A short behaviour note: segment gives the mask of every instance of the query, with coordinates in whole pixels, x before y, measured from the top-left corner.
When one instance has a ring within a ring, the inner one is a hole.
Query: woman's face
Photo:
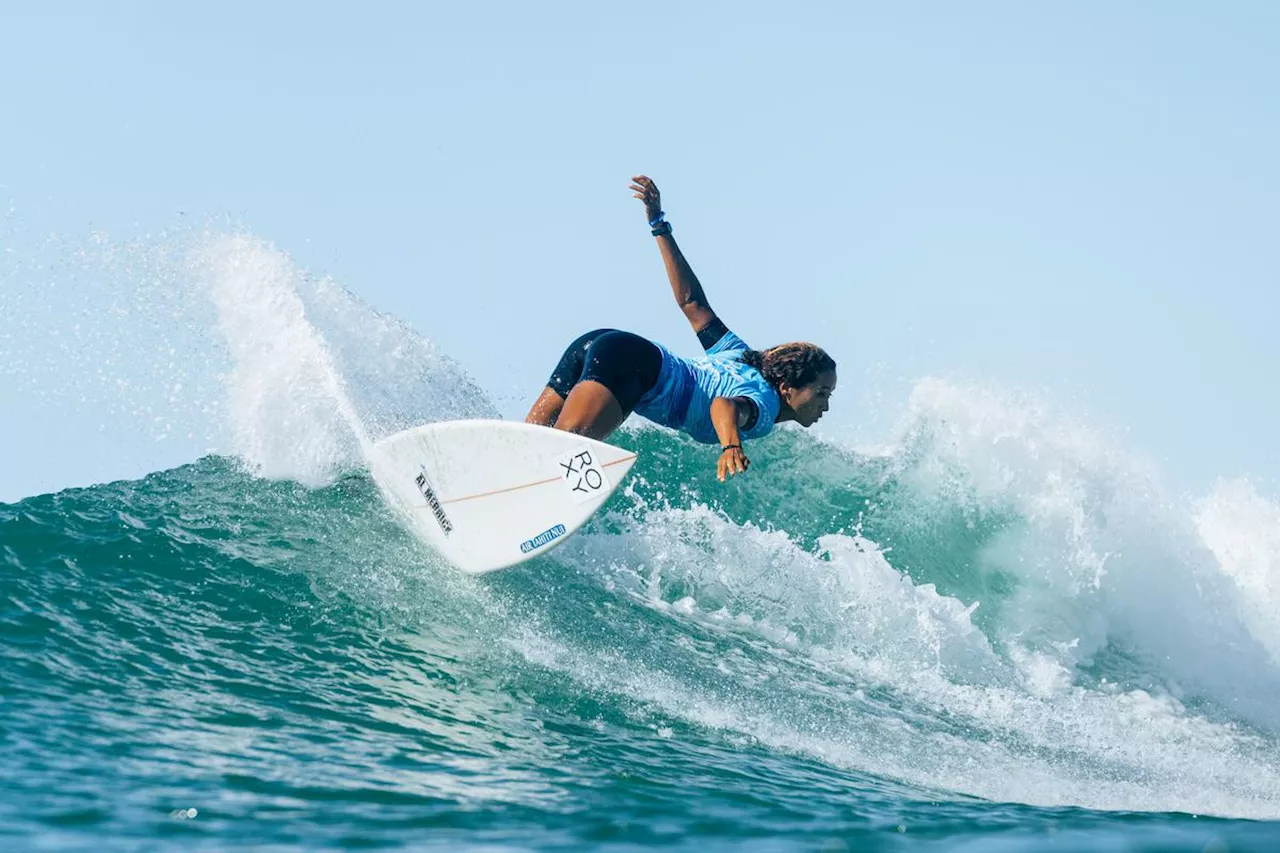
[[[785,401],[795,414],[796,422],[805,427],[809,427],[819,419],[829,409],[829,398],[836,388],[837,378],[835,369],[819,373],[812,382],[802,386],[791,387],[784,383],[781,390]]]

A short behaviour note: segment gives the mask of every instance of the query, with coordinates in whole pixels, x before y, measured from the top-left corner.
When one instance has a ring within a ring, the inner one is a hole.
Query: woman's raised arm
[[[633,176],[631,188],[635,197],[641,199],[645,205],[646,216],[657,242],[675,299],[688,320],[695,333],[700,332],[716,319],[716,315],[710,306],[700,283],[672,236],[670,224],[666,222],[661,206],[659,190],[651,179],[643,175]]]

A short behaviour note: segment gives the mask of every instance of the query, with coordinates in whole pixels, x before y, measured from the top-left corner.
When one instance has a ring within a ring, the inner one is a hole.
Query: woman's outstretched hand
[[[659,190],[653,180],[643,175],[633,176],[630,188],[633,192],[634,197],[644,201],[647,221],[652,222],[662,213]]]
[[[749,467],[749,460],[740,447],[734,447],[722,451],[717,464],[717,472],[718,478],[722,483],[729,477],[746,472]]]

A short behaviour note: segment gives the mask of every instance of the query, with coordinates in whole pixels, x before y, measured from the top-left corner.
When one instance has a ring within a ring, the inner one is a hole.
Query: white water
[[[918,384],[900,430],[881,460],[910,494],[908,523],[925,529],[931,512],[964,508],[978,518],[1016,518],[976,554],[977,573],[1003,572],[1017,581],[1004,601],[961,599],[905,575],[875,543],[858,535],[827,534],[814,554],[795,545],[788,533],[740,525],[704,506],[651,508],[622,535],[589,535],[567,545],[561,557],[695,633],[711,629],[759,652],[703,664],[708,672],[736,668],[732,689],[666,672],[620,640],[612,657],[529,635],[514,641],[532,660],[569,671],[592,688],[620,690],[684,719],[848,767],[913,783],[997,800],[1120,810],[1162,810],[1274,819],[1280,816],[1280,667],[1277,663],[1280,508],[1243,483],[1225,483],[1203,502],[1181,501],[1165,495],[1153,470],[1108,439],[1044,404],[1011,392],[930,381]],[[995,608],[983,631],[973,621],[982,607]],[[820,482],[825,462],[809,456],[813,477]]]

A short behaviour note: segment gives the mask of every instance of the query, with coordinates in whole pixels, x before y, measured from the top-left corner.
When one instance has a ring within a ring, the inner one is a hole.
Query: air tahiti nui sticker
[[[566,527],[562,524],[558,524],[526,541],[520,544],[520,549],[522,553],[529,553],[552,542],[566,534]]]

